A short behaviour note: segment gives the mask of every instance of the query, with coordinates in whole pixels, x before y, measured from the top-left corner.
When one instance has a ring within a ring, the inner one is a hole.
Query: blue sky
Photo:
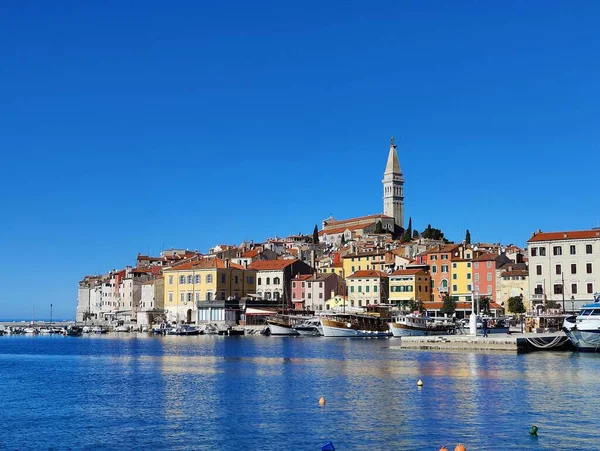
[[[11,1],[0,4],[0,186],[2,193],[1,245],[5,252],[0,300],[0,318],[31,317],[33,304],[38,316],[47,316],[52,302],[55,318],[75,315],[77,281],[87,274],[101,273],[133,263],[138,252],[158,254],[162,248],[181,247],[205,251],[215,244],[309,232],[328,215],[342,218],[382,212],[382,180],[390,136],[395,135],[405,179],[405,213],[420,231],[430,222],[452,240],[461,240],[468,227],[474,240],[524,244],[534,230],[582,229],[596,226],[600,213],[597,184],[600,153],[598,119],[600,115],[598,2],[395,2],[102,2],[43,2]]]

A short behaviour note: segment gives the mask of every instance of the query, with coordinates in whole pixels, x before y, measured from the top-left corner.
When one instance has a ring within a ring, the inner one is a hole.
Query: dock
[[[448,335],[426,336],[407,336],[399,339],[399,347],[405,349],[434,350],[463,351],[487,351],[513,353],[524,353],[538,351],[569,351],[575,349],[563,331],[548,333],[491,334],[486,337],[479,335]]]

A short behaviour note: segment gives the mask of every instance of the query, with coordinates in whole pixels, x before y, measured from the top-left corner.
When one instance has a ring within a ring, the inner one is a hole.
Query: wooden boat
[[[395,316],[392,321],[388,323],[389,329],[394,337],[411,336],[438,335],[445,335],[454,333],[456,328],[455,324],[451,319],[441,318],[434,318],[410,313],[412,314],[400,315]]]
[[[289,315],[275,315],[270,317],[265,320],[266,324],[265,329],[261,333],[268,336],[272,335],[289,336],[294,336],[299,334],[293,327],[297,322],[296,317]]]
[[[388,319],[379,316],[364,314],[343,313],[333,314],[322,315],[320,321],[322,328],[323,336],[328,337],[387,337],[391,335],[387,323]]]

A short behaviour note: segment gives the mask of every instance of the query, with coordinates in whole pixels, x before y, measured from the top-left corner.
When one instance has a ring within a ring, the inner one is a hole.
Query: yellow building
[[[359,270],[350,275],[346,280],[348,289],[348,302],[350,307],[366,307],[367,305],[387,303],[388,299],[389,285],[388,275],[383,272],[375,270]]]
[[[472,267],[473,251],[470,249],[465,249],[460,258],[452,259],[450,274],[451,295],[455,301],[471,301],[473,288],[473,272]]]
[[[336,274],[343,279],[344,278],[344,266],[342,262],[338,263],[333,263],[329,265],[325,266],[321,266],[318,271],[327,274],[332,273]]]
[[[210,258],[163,269],[164,283],[164,307],[167,311],[167,316],[170,321],[184,321],[190,323],[198,321],[198,306],[205,302],[216,300],[225,300],[229,298],[240,298],[256,292],[256,270],[246,269],[242,266],[215,258]]]
[[[357,271],[372,270],[386,272],[388,268],[393,267],[394,263],[394,256],[391,252],[384,250],[376,250],[378,251],[348,253],[342,257],[343,263],[343,275],[351,275]]]
[[[406,305],[407,302],[412,300],[415,301],[417,300],[425,302],[431,300],[431,279],[429,274],[421,268],[415,269],[405,269],[392,272],[389,276],[389,303],[400,304]]]

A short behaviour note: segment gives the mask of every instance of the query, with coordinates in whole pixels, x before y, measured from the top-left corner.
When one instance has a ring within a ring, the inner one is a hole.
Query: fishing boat
[[[171,329],[167,331],[167,335],[192,336],[190,335],[201,335],[202,331],[194,327],[187,324],[182,324]]]
[[[443,318],[435,318],[417,314],[412,313],[408,314],[394,316],[393,320],[388,323],[389,329],[394,337],[411,336],[438,335],[445,335],[454,333],[456,327],[454,323],[451,319]]]
[[[83,328],[79,326],[75,325],[69,325],[63,329],[63,335],[68,336],[82,336],[83,332]]]
[[[571,342],[577,350],[587,352],[600,352],[600,293],[594,293],[594,302],[589,304],[584,305],[580,308],[577,317],[566,317],[563,324],[563,330]]]
[[[236,328],[229,326],[227,328],[223,329],[219,329],[217,332],[218,335],[227,336],[240,336],[245,335],[245,330],[242,328]]]
[[[270,317],[265,320],[266,326],[261,333],[268,336],[272,335],[283,336],[295,336],[299,335],[298,331],[297,331],[292,327],[298,323],[297,317],[290,315],[275,315]]]
[[[391,335],[387,322],[388,318],[373,315],[349,313],[334,313],[323,315],[320,320],[323,336],[328,337],[387,337]]]
[[[318,316],[308,318],[297,324],[291,327],[300,335],[303,336],[321,336],[323,335],[321,323]]]

